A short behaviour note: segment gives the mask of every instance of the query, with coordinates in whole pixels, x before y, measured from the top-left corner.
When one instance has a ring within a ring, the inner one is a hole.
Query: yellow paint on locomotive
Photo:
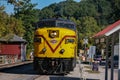
[[[71,58],[75,57],[76,53],[75,54],[77,45],[77,39],[76,32],[72,30],[63,28],[40,28],[42,29],[37,29],[35,33],[35,38],[39,38],[40,39],[40,43],[38,40],[38,42],[34,42],[34,57],[38,57],[42,58],[46,57],[47,58]],[[49,33],[50,35],[49,30],[55,30],[53,31],[57,30],[59,32],[57,37],[53,38],[52,39],[49,35]],[[62,51],[63,49],[63,53]]]

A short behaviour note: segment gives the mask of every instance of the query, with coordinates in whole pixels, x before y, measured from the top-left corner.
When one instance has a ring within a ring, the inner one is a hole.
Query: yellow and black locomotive
[[[33,61],[34,66],[34,70],[39,71],[39,73],[53,74],[54,73],[67,73],[73,70],[76,65],[76,61],[77,45],[77,35],[76,28],[75,24],[72,21],[68,20],[59,19],[54,18],[56,19],[44,19],[40,21],[37,23],[37,27],[35,31],[34,40],[34,63]]]

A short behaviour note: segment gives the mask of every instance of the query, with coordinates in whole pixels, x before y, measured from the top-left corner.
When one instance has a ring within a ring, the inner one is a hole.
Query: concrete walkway
[[[91,71],[93,70],[89,67],[93,67],[88,64],[79,64],[81,65],[77,64],[76,68],[74,69],[75,70],[66,76],[73,77],[75,77],[79,78],[77,77],[81,78],[82,76],[83,80],[105,80],[105,66],[99,66],[99,70],[95,72],[96,71]],[[118,69],[114,69],[114,80],[118,80]],[[110,73],[111,69],[108,69],[108,80],[110,80],[110,75],[111,71]],[[81,69],[79,68],[82,67]]]

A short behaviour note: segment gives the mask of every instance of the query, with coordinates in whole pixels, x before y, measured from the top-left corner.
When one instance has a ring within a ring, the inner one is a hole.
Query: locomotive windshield
[[[67,20],[63,20],[53,19],[45,19],[47,20],[43,20],[39,22],[38,21],[37,28],[50,27],[59,27],[66,28],[74,30],[76,30],[75,24],[72,22]]]
[[[41,21],[38,23],[38,27],[42,28],[45,27],[54,27],[55,25],[55,21]]]
[[[66,23],[57,23],[57,25],[55,26],[59,27],[66,28],[74,30],[76,30],[75,27],[75,25],[74,24]]]

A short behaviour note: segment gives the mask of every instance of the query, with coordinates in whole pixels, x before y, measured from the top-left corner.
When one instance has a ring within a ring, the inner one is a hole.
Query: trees
[[[8,17],[7,21],[6,19],[7,23],[6,21],[6,28],[5,26],[6,32],[5,30],[6,34],[12,33],[17,35],[23,37],[23,36],[25,32],[22,22],[22,21],[13,17]]]
[[[0,37],[4,35],[4,32],[7,30],[5,29],[6,23],[5,25],[7,15],[5,13],[4,15],[3,9],[4,11],[4,6],[0,6]]]
[[[65,6],[61,9],[63,9],[63,15],[69,17],[75,16],[74,15],[76,11],[76,9],[77,11],[79,7],[77,2],[76,2],[72,0],[66,0],[68,1],[61,3]]]
[[[14,16],[18,19],[22,20],[25,32],[24,36],[23,37],[27,40],[28,44],[27,49],[29,50],[30,48],[30,51],[33,47],[33,40],[34,32],[35,26],[34,28],[33,24],[38,21],[39,17],[38,18],[39,13],[40,12],[36,9],[33,8],[37,5],[35,4],[30,3],[30,0],[21,0],[23,1],[19,3],[22,3],[22,5],[21,5],[17,7],[16,6],[15,12],[16,12]]]
[[[97,22],[93,17],[87,16],[85,17],[80,18],[81,23],[80,24],[79,29],[80,27],[80,33],[81,37],[83,37],[84,39],[85,36],[90,37],[92,36],[99,31],[100,31],[100,27],[98,26]]]
[[[46,8],[42,10],[41,11],[39,17],[40,15],[40,19],[46,18],[50,18],[54,17],[55,14],[51,8]]]
[[[22,26],[22,21],[18,19],[17,19],[12,16],[7,15],[4,11],[4,7],[2,5],[0,8],[0,37],[4,36],[11,33],[18,35],[22,37],[25,31],[23,25]]]
[[[108,17],[109,23],[112,23],[120,19],[120,8],[119,3],[120,5],[120,0],[108,0],[111,4],[112,9],[113,9],[111,13],[110,13]]]
[[[9,4],[10,2],[13,6],[14,4],[14,13],[13,17],[15,18],[10,18],[10,21],[8,20],[10,23],[8,23],[13,30],[14,31],[10,31],[15,33],[18,34],[18,32],[22,34],[20,35],[22,35],[24,39],[26,39],[28,43],[27,50],[27,51],[32,50],[33,46],[33,39],[35,26],[34,28],[35,21],[36,23],[39,19],[39,18],[38,16],[40,11],[38,9],[34,9],[34,8],[36,5],[37,4],[32,4],[30,1],[32,0],[17,0],[19,1],[13,0],[9,0]],[[19,26],[14,28],[12,24],[16,25],[20,25]],[[22,25],[23,29],[22,31],[21,27]],[[24,32],[24,34],[21,33]],[[13,21],[15,22],[10,22]]]
[[[79,7],[75,15],[76,17],[77,15],[76,19],[77,17],[81,17],[90,16],[95,17],[97,12],[96,6],[92,3],[94,2],[90,2],[89,0],[84,0],[79,3]]]

